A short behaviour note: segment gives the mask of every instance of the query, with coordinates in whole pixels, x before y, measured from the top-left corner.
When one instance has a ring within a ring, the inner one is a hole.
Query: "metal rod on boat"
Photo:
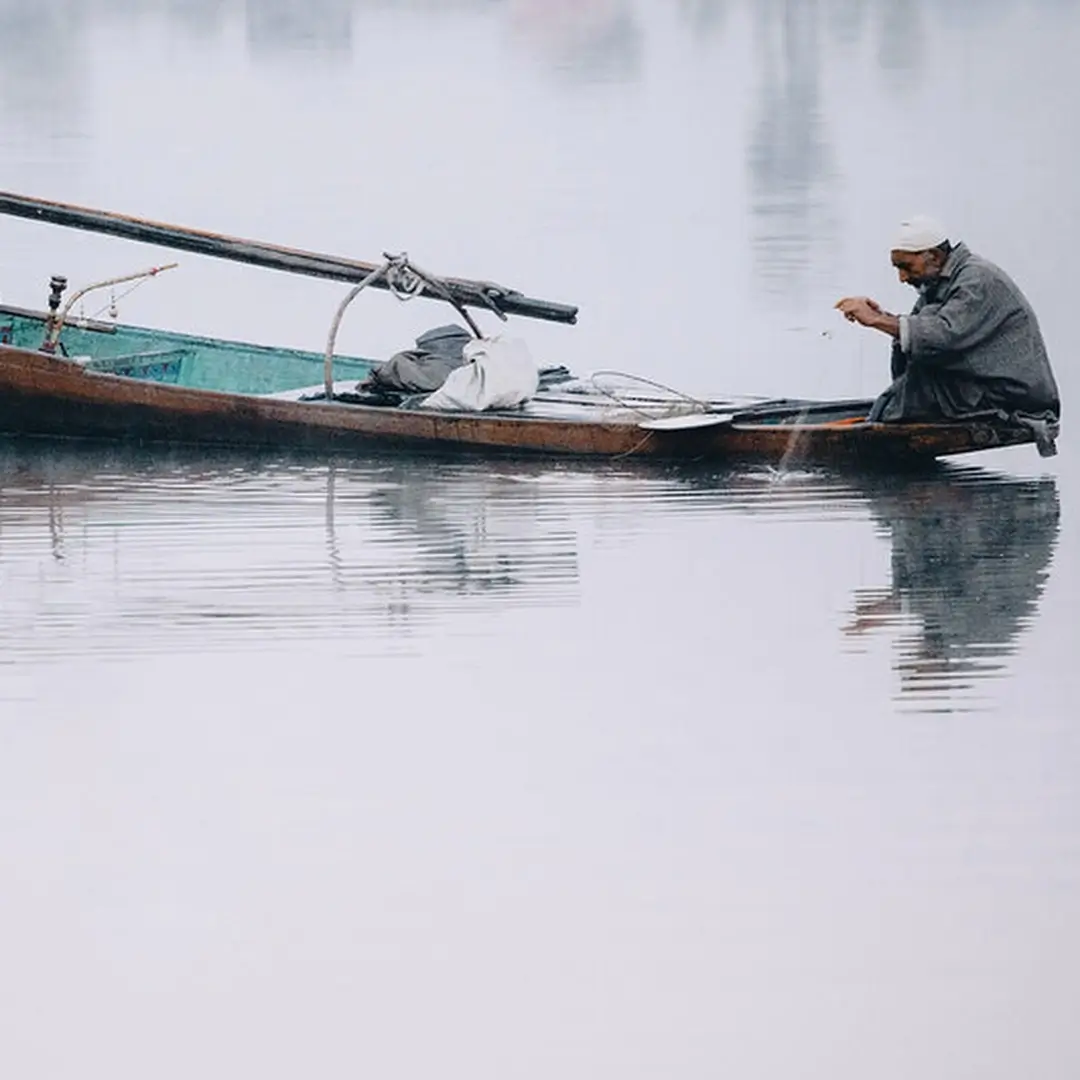
[[[49,353],[55,352],[61,331],[74,304],[89,293],[99,289],[157,276],[160,273],[176,268],[178,263],[171,263],[138,272],[93,283],[82,288],[73,294],[59,312],[51,315],[47,325],[46,337],[39,351]],[[58,289],[58,283],[64,279],[53,278],[52,284],[53,294],[50,298],[50,307],[55,297],[57,305],[63,288]]]
[[[119,237],[156,245],[309,276],[355,283],[362,281],[378,268],[376,264],[173,225],[125,215],[4,192],[0,192],[0,213]],[[454,278],[443,278],[456,303],[552,322],[575,324],[578,307],[533,298],[491,282]],[[426,284],[422,294],[431,298],[445,299],[436,291]],[[372,283],[381,288],[389,287],[384,280]]]
[[[387,272],[392,264],[389,260],[375,270],[349,292],[337,309],[328,336],[324,357],[324,388],[325,400],[329,403],[334,401],[333,386],[334,382],[333,371],[333,359],[337,335],[346,309],[361,292],[370,285],[375,285]]]

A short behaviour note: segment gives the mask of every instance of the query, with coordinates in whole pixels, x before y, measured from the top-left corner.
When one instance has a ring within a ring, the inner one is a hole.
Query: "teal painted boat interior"
[[[297,388],[318,385],[323,381],[324,356],[319,353],[225,341],[173,332],[104,323],[84,324],[74,322],[64,326],[60,336],[63,356],[82,361],[87,369],[192,388],[256,395],[276,393]],[[31,350],[39,349],[45,337],[45,317],[0,307],[0,342]],[[374,362],[351,357],[334,357],[334,380],[364,379],[371,370]]]
[[[60,336],[62,354],[92,371],[197,389],[265,396],[324,384],[324,357],[321,353],[232,342],[169,331],[102,322],[82,323],[75,321],[65,325]],[[770,401],[714,401],[715,408],[740,413],[740,418],[757,424],[789,426],[863,420],[871,401],[801,402],[783,399]],[[0,306],[0,343],[38,351],[46,335],[46,317],[40,313]],[[543,415],[571,421],[596,421],[598,402],[610,408],[613,398],[579,391],[556,405],[550,397],[544,401]],[[334,357],[335,383],[364,380],[377,362],[353,357]],[[660,408],[671,405],[671,399],[653,400],[651,404]],[[558,395],[561,379],[557,379],[549,387]]]

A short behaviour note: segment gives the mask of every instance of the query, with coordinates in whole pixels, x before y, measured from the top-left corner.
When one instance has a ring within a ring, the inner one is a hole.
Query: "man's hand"
[[[856,322],[865,326],[873,326],[882,311],[881,305],[869,297],[850,297],[839,300],[835,306],[850,322]]]
[[[850,297],[839,300],[835,306],[848,321],[878,330],[894,338],[900,337],[900,326],[898,317],[884,311],[878,303],[869,297]]]

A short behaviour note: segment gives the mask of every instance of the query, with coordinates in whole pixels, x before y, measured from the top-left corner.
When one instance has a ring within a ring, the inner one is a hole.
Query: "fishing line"
[[[89,319],[94,320],[98,319],[103,313],[108,312],[111,318],[116,319],[118,316],[117,305],[146,283],[151,278],[142,278],[118,296],[110,294],[110,301],[90,315]],[[86,317],[80,315],[81,319]]]
[[[810,405],[806,405],[795,417],[792,422],[792,429],[784,452],[771,474],[770,483],[781,482],[786,478],[789,463],[795,456],[801,443],[806,437],[799,429],[809,412]],[[822,380],[824,376],[824,365],[819,363],[816,367],[816,376],[812,381],[812,397],[818,397]],[[832,331],[826,328],[815,332],[816,339],[830,344],[834,339]]]

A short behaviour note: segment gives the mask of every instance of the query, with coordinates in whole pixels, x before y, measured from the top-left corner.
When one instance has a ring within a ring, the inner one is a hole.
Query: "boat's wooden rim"
[[[71,360],[8,345],[0,345],[0,421],[4,434],[95,438],[212,445],[301,445],[315,448],[386,447],[603,459],[646,458],[725,462],[746,459],[792,462],[912,461],[1034,441],[1031,432],[986,421],[940,424],[837,423],[835,419],[814,423],[791,422],[790,417],[817,411],[869,406],[867,402],[800,402],[755,415],[752,409],[710,426],[667,430],[641,430],[639,413],[614,417],[600,413],[555,417],[508,410],[456,412],[341,402],[283,400],[273,396],[189,387],[91,370]]]
[[[645,430],[664,435],[667,420],[671,419],[671,433],[696,427],[725,426],[735,430],[798,433],[853,431],[863,436],[879,433],[893,439],[908,433],[921,436],[969,430],[976,424],[986,426],[986,419],[939,423],[874,423],[852,419],[824,422],[775,421],[826,408],[869,411],[871,399],[784,403],[726,409],[721,413],[688,413],[642,419],[641,415],[619,419],[609,416],[538,416],[511,410],[492,410],[484,413],[414,409],[369,405],[358,403],[292,400],[271,396],[156,383],[83,367],[70,359],[3,344],[0,349],[22,354],[30,359],[63,365],[62,370],[76,370],[88,377],[119,380],[136,387],[151,386],[164,393],[177,392],[205,395],[207,400],[236,401],[287,404],[291,416],[296,406],[313,416],[326,415],[329,410],[430,418],[436,416],[472,420],[489,418],[528,424],[563,424],[596,426],[616,430]],[[71,320],[71,326],[112,335],[120,330],[141,333],[158,333],[187,341],[267,353],[307,354],[306,350],[171,331],[156,331],[150,328],[85,319]],[[0,313],[40,320],[49,318],[46,312],[0,303]],[[691,425],[689,418],[695,416],[708,417]],[[1005,430],[1010,425],[994,425]]]
[[[292,416],[307,412],[312,418],[361,414],[370,416],[475,421],[489,419],[529,426],[542,425],[593,426],[616,430],[640,430],[643,425],[640,417],[614,419],[609,416],[552,417],[531,415],[512,409],[477,412],[421,409],[342,402],[287,400],[270,395],[225,391],[155,382],[89,368],[72,360],[10,345],[0,345],[0,355],[8,354],[28,364],[72,377],[118,384],[131,391],[133,400],[161,397],[185,398],[192,396],[209,401],[257,404],[268,411]],[[894,438],[907,434],[926,435],[970,430],[974,424],[986,426],[987,420],[977,420],[942,423],[879,423],[842,421],[778,423],[768,418],[811,411],[802,404],[779,408],[771,407],[760,417],[754,415],[754,408],[722,414],[691,414],[710,418],[702,427],[723,426],[742,431],[768,431],[780,434],[823,432],[857,432],[861,435],[880,434]],[[815,402],[817,408],[839,408],[869,405],[868,401]],[[665,434],[664,428],[655,426],[647,429],[657,435]],[[244,348],[271,348],[244,344]]]

